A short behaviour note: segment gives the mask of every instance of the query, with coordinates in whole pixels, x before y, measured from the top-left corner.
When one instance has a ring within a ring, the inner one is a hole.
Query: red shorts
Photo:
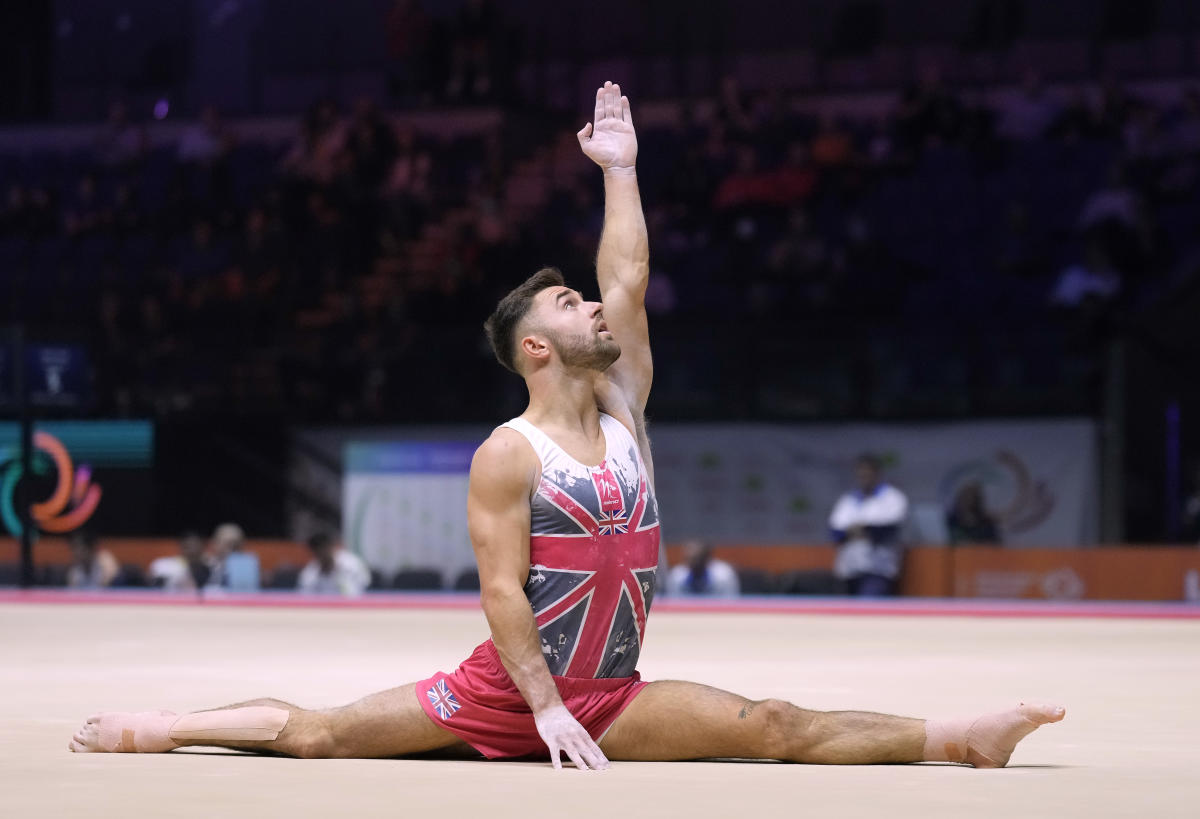
[[[451,675],[441,672],[415,685],[418,698],[431,721],[462,739],[489,758],[520,757],[548,753],[548,749],[538,733],[530,709],[503,666],[492,641],[481,644]],[[566,707],[597,742],[646,684],[637,672],[631,677],[594,679],[557,676],[553,678]]]

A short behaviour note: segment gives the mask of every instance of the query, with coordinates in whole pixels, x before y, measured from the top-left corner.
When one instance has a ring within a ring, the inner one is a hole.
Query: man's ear
[[[530,334],[525,336],[521,339],[520,348],[522,353],[535,360],[545,360],[550,356],[551,349],[546,340],[537,335]]]

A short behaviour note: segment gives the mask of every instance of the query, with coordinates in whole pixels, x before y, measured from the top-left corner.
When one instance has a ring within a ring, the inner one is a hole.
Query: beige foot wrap
[[[180,717],[171,711],[127,712],[106,712],[92,716],[74,735],[68,746],[72,752],[90,752],[159,753],[173,750],[183,744],[220,744],[230,741],[274,741],[287,724],[290,714],[288,710],[273,707],[253,706],[190,714]]]
[[[181,717],[172,724],[167,736],[176,743],[202,743],[206,741],[216,744],[226,741],[272,741],[276,739],[288,722],[291,713],[287,710],[268,706],[252,706],[239,708],[194,713]]]
[[[149,711],[145,712],[105,712],[91,716],[80,729],[76,731],[69,745],[69,749],[76,753],[93,752],[118,753],[155,753],[173,750],[178,745],[169,739],[168,731],[177,718],[174,712],[167,711]]]
[[[981,768],[1005,767],[1017,744],[1041,725],[1059,721],[1065,716],[1065,708],[1054,706],[1022,703],[1016,708],[973,719],[941,720],[927,720],[924,759],[928,761],[946,761],[969,764]]]

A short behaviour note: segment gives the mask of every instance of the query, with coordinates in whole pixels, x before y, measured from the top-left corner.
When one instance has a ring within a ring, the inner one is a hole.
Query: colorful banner
[[[150,423],[138,421],[61,421],[38,423],[33,435],[31,459],[32,475],[25,475],[21,460],[19,424],[0,422],[0,527],[15,535],[22,533],[21,515],[17,507],[18,485],[28,481],[35,500],[31,509],[32,518],[38,530],[46,533],[67,533],[95,521],[102,499],[108,497],[103,487],[116,488],[117,511],[127,526],[131,518],[144,517],[149,506],[146,491],[129,492],[131,475],[148,481],[153,457],[153,428]],[[122,530],[105,521],[105,533]],[[140,510],[131,514],[124,512],[130,507]]]

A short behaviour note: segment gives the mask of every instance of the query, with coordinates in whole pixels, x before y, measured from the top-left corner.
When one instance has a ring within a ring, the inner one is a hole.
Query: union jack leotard
[[[530,422],[517,418],[503,425],[524,435],[539,456],[542,467],[540,483],[531,501],[530,574],[524,590],[536,616],[543,653],[553,676],[598,678],[627,677],[634,673],[645,634],[646,618],[655,592],[660,533],[657,504],[635,439],[628,429],[613,417],[601,413],[600,422],[607,443],[604,460],[592,468],[575,460]]]

